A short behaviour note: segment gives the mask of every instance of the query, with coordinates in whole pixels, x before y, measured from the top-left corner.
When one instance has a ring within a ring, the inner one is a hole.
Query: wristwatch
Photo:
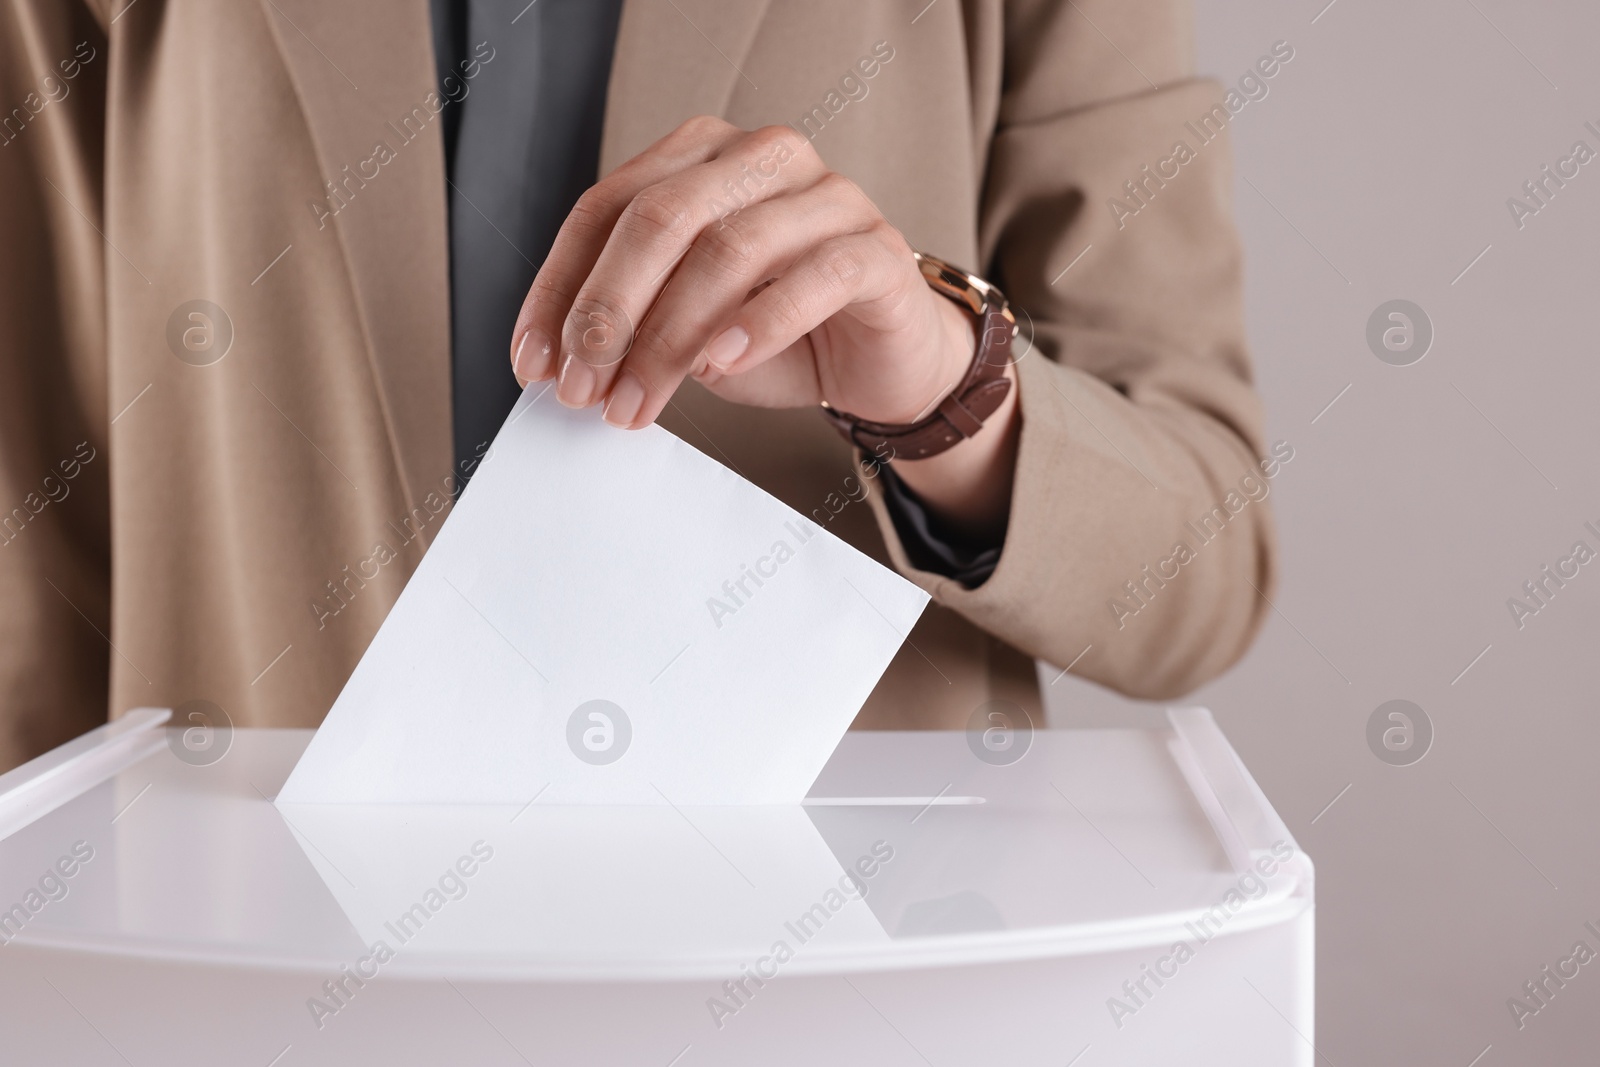
[[[872,462],[882,463],[895,459],[921,459],[935,455],[976,434],[1007,397],[1013,383],[1004,373],[1011,360],[1010,347],[1019,327],[1004,295],[996,286],[929,254],[913,252],[923,277],[934,291],[960,304],[975,317],[978,337],[975,354],[965,376],[928,416],[911,423],[882,423],[860,418],[822,403],[823,414],[849,442],[865,451]]]

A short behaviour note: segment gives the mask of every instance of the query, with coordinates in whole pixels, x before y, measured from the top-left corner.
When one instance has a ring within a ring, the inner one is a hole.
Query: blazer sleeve
[[[1132,696],[1157,700],[1179,695],[1218,674],[1243,655],[1271,603],[1275,548],[1267,494],[1289,446],[1267,449],[1243,332],[1240,246],[1231,219],[1230,115],[1218,83],[1193,78],[1188,4],[1162,0],[1078,0],[1071,4],[1031,0],[1004,6],[1001,61],[998,85],[988,134],[980,228],[981,268],[1021,308],[1018,371],[1022,427],[1008,527],[998,563],[988,580],[973,588],[914,566],[878,493],[872,503],[896,566],[940,602],[1018,649]]]
[[[0,394],[0,771],[106,721],[109,683],[110,548],[103,276],[106,260],[102,198],[105,99],[108,58],[102,13],[66,0],[22,0],[0,6],[0,153]]]

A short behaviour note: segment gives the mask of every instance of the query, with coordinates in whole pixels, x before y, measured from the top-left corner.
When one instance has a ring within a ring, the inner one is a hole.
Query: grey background
[[[1586,966],[1519,1032],[1506,1001],[1583,939],[1600,952],[1584,921],[1600,922],[1600,727],[1595,716],[1600,560],[1588,566],[1519,632],[1505,602],[1581,538],[1600,551],[1584,521],[1600,522],[1596,341],[1600,160],[1591,163],[1518,231],[1505,202],[1581,138],[1600,151],[1584,120],[1600,125],[1600,9],[1577,1],[1518,4],[1508,0],[1294,0],[1195,0],[1200,69],[1231,82],[1282,38],[1297,55],[1234,120],[1235,200],[1247,252],[1249,328],[1272,439],[1289,440],[1297,456],[1271,484],[1285,562],[1275,612],[1245,662],[1199,692],[1318,868],[1318,1063],[1337,1065],[1573,1065],[1600,1061],[1600,959]],[[1365,344],[1366,319],[1380,303],[1412,299],[1429,313],[1436,333],[1428,356],[1408,368],[1381,363]],[[1434,723],[1433,750],[1411,767],[1388,766],[1367,749],[1365,725],[1376,706],[1398,697],[1419,703]],[[1069,676],[1052,688],[1054,725],[1091,725],[1150,713]]]

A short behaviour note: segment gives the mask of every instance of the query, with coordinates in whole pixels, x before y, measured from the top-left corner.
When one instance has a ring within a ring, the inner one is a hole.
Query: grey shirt
[[[509,342],[521,304],[562,223],[581,193],[595,182],[607,84],[622,0],[538,0],[534,3],[487,0],[431,0],[441,95],[453,102],[443,110],[449,217],[454,448],[458,462],[482,454],[520,393],[509,364]],[[461,64],[486,44],[494,57],[465,80]]]

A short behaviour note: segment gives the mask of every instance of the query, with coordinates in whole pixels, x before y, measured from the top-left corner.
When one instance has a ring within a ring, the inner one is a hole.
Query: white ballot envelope
[[[629,433],[603,424],[598,409],[571,411],[559,405],[547,383],[535,383],[519,399],[483,461],[278,796],[280,803],[626,804],[721,805],[799,802],[926,605],[927,594],[659,426]]]

